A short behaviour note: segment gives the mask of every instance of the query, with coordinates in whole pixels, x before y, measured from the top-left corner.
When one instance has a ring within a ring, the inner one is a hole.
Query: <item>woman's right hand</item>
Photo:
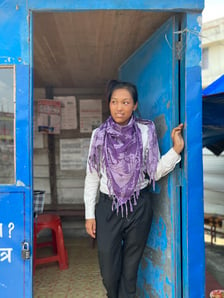
[[[171,135],[173,142],[173,147],[175,151],[179,154],[181,153],[184,147],[184,140],[182,135],[182,131],[184,127],[184,126],[182,123],[180,124],[172,130],[172,134]]]
[[[86,231],[91,237],[95,239],[96,237],[96,222],[95,218],[93,219],[86,219],[85,225],[86,229]]]

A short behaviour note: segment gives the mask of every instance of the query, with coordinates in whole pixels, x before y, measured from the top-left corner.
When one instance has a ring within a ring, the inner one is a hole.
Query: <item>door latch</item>
[[[30,259],[30,247],[28,242],[24,241],[22,243],[22,259],[25,260]]]

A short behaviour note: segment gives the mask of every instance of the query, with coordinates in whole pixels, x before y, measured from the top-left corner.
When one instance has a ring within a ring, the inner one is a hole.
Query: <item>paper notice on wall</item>
[[[41,132],[51,134],[59,134],[60,132],[61,112],[61,105],[60,101],[58,101],[47,99],[42,99],[38,100],[38,106],[37,121],[38,131]]]
[[[102,101],[99,99],[86,99],[84,100],[80,100],[80,132],[83,133],[91,133],[93,129],[94,129],[99,126],[102,122]]]
[[[84,138],[80,139],[61,139],[60,142],[60,169],[63,170],[81,170],[86,168],[89,146],[90,142],[90,138]]]
[[[55,96],[54,99],[61,102],[61,128],[62,130],[73,129],[77,129],[77,108],[76,97],[74,96]]]

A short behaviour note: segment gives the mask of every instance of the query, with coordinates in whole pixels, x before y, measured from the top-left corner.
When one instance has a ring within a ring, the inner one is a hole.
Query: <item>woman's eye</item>
[[[125,101],[124,104],[127,105],[130,103],[127,101]]]

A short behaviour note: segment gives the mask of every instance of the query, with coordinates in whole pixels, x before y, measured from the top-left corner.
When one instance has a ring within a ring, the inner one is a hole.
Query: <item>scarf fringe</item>
[[[126,219],[128,216],[128,203],[129,201],[129,206],[130,212],[133,212],[134,208],[133,209],[133,205],[135,206],[137,205],[137,201],[140,194],[140,189],[139,191],[134,193],[131,197],[132,198],[128,199],[125,203],[121,204],[119,204],[119,202],[115,196],[114,195],[110,196],[112,197],[112,211],[116,210],[117,215],[119,214],[119,210],[120,210],[122,218],[124,217],[124,210],[125,212]],[[133,204],[132,202],[133,199]]]

